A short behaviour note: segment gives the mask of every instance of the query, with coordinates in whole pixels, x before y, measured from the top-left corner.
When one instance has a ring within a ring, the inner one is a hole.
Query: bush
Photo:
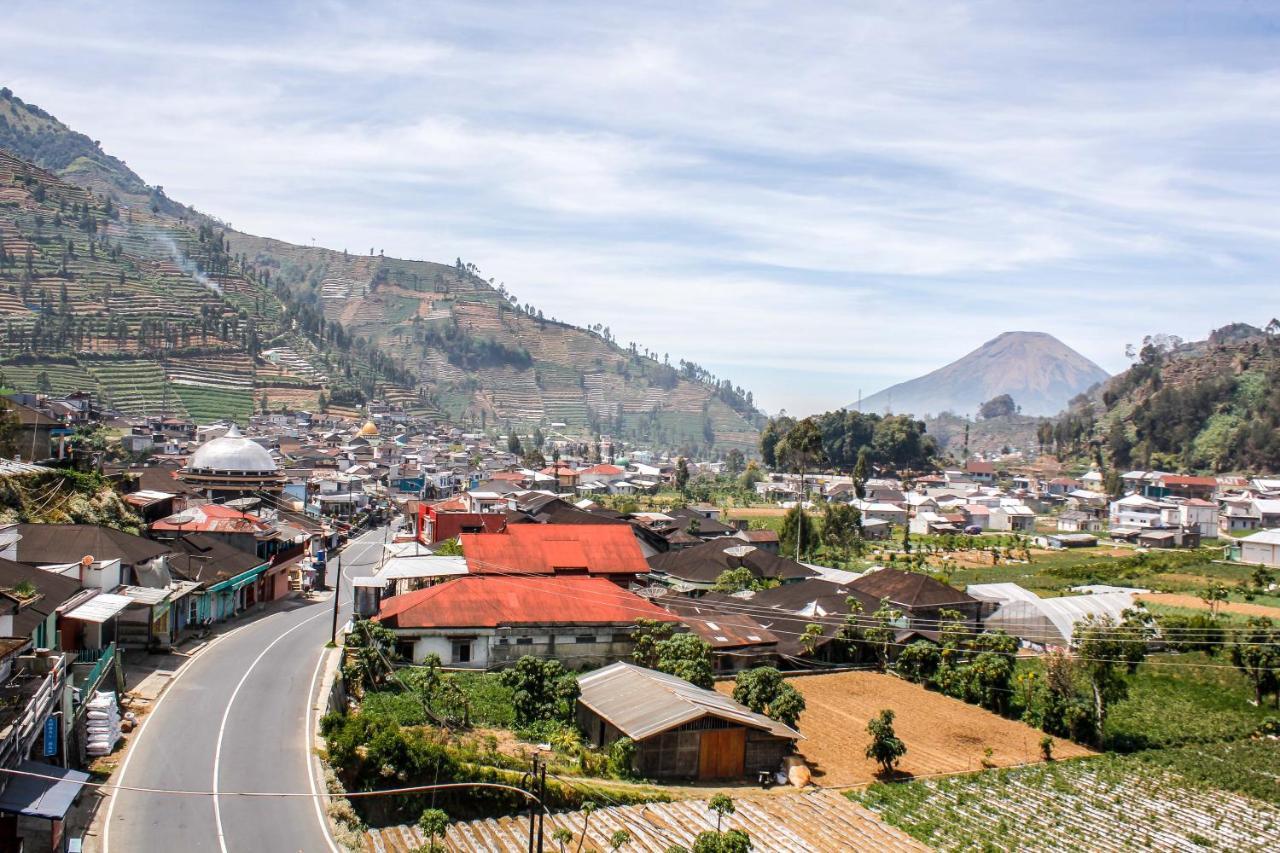
[[[617,778],[628,779],[634,777],[634,763],[637,747],[633,740],[627,737],[621,737],[609,747],[608,766],[609,773]]]

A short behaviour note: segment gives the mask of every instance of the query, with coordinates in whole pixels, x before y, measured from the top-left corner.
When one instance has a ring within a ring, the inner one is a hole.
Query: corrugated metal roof
[[[581,694],[578,700],[634,740],[639,740],[708,715],[735,722],[782,737],[801,739],[800,733],[781,723],[751,711],[731,698],[710,690],[705,690],[671,675],[622,662],[579,676]]]
[[[65,614],[65,618],[97,623],[105,622],[133,603],[133,599],[124,595],[101,593],[73,610]]]
[[[724,816],[721,829],[741,829],[749,834],[753,850],[783,853],[809,853],[816,851],[856,850],[883,853],[929,849],[836,791],[822,791],[735,798],[736,813]],[[716,828],[716,816],[706,799],[599,808],[585,822],[581,812],[565,812],[547,816],[543,836],[548,839],[556,829],[565,829],[574,835],[566,849],[576,849],[581,837],[583,849],[610,850],[610,835],[623,828],[629,832],[632,840],[623,849],[640,853],[663,853],[677,844],[689,850],[699,833]],[[494,853],[519,853],[528,849],[528,818],[521,816],[453,823],[446,832],[443,845],[447,851],[490,851]],[[363,848],[371,853],[387,853],[423,849],[427,839],[417,826],[398,826],[365,832]]]

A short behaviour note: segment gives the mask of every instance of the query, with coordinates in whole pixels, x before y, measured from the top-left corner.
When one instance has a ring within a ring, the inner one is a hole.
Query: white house
[[[1142,529],[1163,526],[1161,503],[1137,494],[1132,494],[1110,503],[1110,527],[1115,528],[1125,527]]]
[[[1240,540],[1240,562],[1265,565],[1280,568],[1280,530],[1264,530]]]
[[[1218,520],[1218,507],[1215,503],[1199,499],[1190,499],[1178,504],[1178,524],[1185,529],[1192,530],[1200,534],[1201,538],[1217,538],[1219,529]]]

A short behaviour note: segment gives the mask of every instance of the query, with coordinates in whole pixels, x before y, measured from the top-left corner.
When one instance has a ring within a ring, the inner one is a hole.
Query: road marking
[[[226,844],[222,822],[218,792],[221,753],[229,716],[239,692],[255,668],[272,648],[290,634],[318,618],[329,615],[323,611],[298,623],[282,633],[262,650],[249,666],[230,695],[219,727],[214,758],[212,792],[216,831],[220,850],[224,853],[228,851]]]
[[[143,734],[150,720],[156,716],[159,709],[178,682],[190,669],[192,663],[211,648],[240,631],[259,623],[255,622],[241,625],[216,636],[193,653],[166,687],[144,718],[127,750],[119,771],[119,784],[124,784],[127,771],[132,758],[140,746]],[[113,794],[109,799],[103,830],[103,853],[109,853],[110,832],[113,812],[117,797]]]
[[[261,624],[261,620],[236,626],[223,633],[217,635],[189,655],[186,662],[178,671],[143,719],[129,745],[119,771],[119,784],[123,785],[133,756],[140,749],[143,737],[149,723],[157,714],[161,706],[177,684],[190,670],[193,663],[200,657],[223,641],[248,628]],[[110,836],[113,819],[114,809],[118,796],[112,794],[108,799],[107,811],[103,823],[102,847],[103,853],[110,853]],[[301,623],[297,627],[318,617],[326,614],[322,612]],[[219,840],[222,844],[222,832],[219,824]],[[220,732],[218,747],[220,751],[222,738]],[[215,792],[217,785],[217,772],[215,768]],[[215,810],[217,810],[217,797],[214,796]],[[362,554],[368,551],[367,546]],[[369,531],[368,535],[377,531]]]
[[[316,619],[330,614],[322,611],[298,623],[281,634],[263,649],[249,666],[230,695],[219,727],[215,750],[212,787],[216,833],[221,853],[228,853],[222,821],[218,790],[220,770],[220,760],[228,719],[239,692],[255,668],[272,648],[290,634]],[[341,574],[335,585],[334,596],[340,598]],[[310,747],[307,754],[308,766],[308,776],[311,777],[310,763]],[[366,543],[363,554],[371,547]],[[306,702],[310,708],[310,694]],[[330,839],[326,829],[326,840]]]
[[[326,840],[332,853],[341,853],[331,835],[329,823],[322,803],[324,798],[317,796],[319,789],[316,773],[317,758],[314,754],[314,724],[317,710],[312,703],[318,679],[328,654],[328,648],[322,648],[320,656],[313,674],[308,696],[306,711],[306,724],[304,728],[304,745],[308,771],[308,779],[316,810],[316,814]]]

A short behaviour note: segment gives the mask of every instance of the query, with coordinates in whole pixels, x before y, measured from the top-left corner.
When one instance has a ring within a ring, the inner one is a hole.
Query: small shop
[[[63,851],[67,849],[64,823],[70,809],[90,777],[88,773],[24,759],[15,769],[26,775],[10,775],[0,797],[0,850]]]

